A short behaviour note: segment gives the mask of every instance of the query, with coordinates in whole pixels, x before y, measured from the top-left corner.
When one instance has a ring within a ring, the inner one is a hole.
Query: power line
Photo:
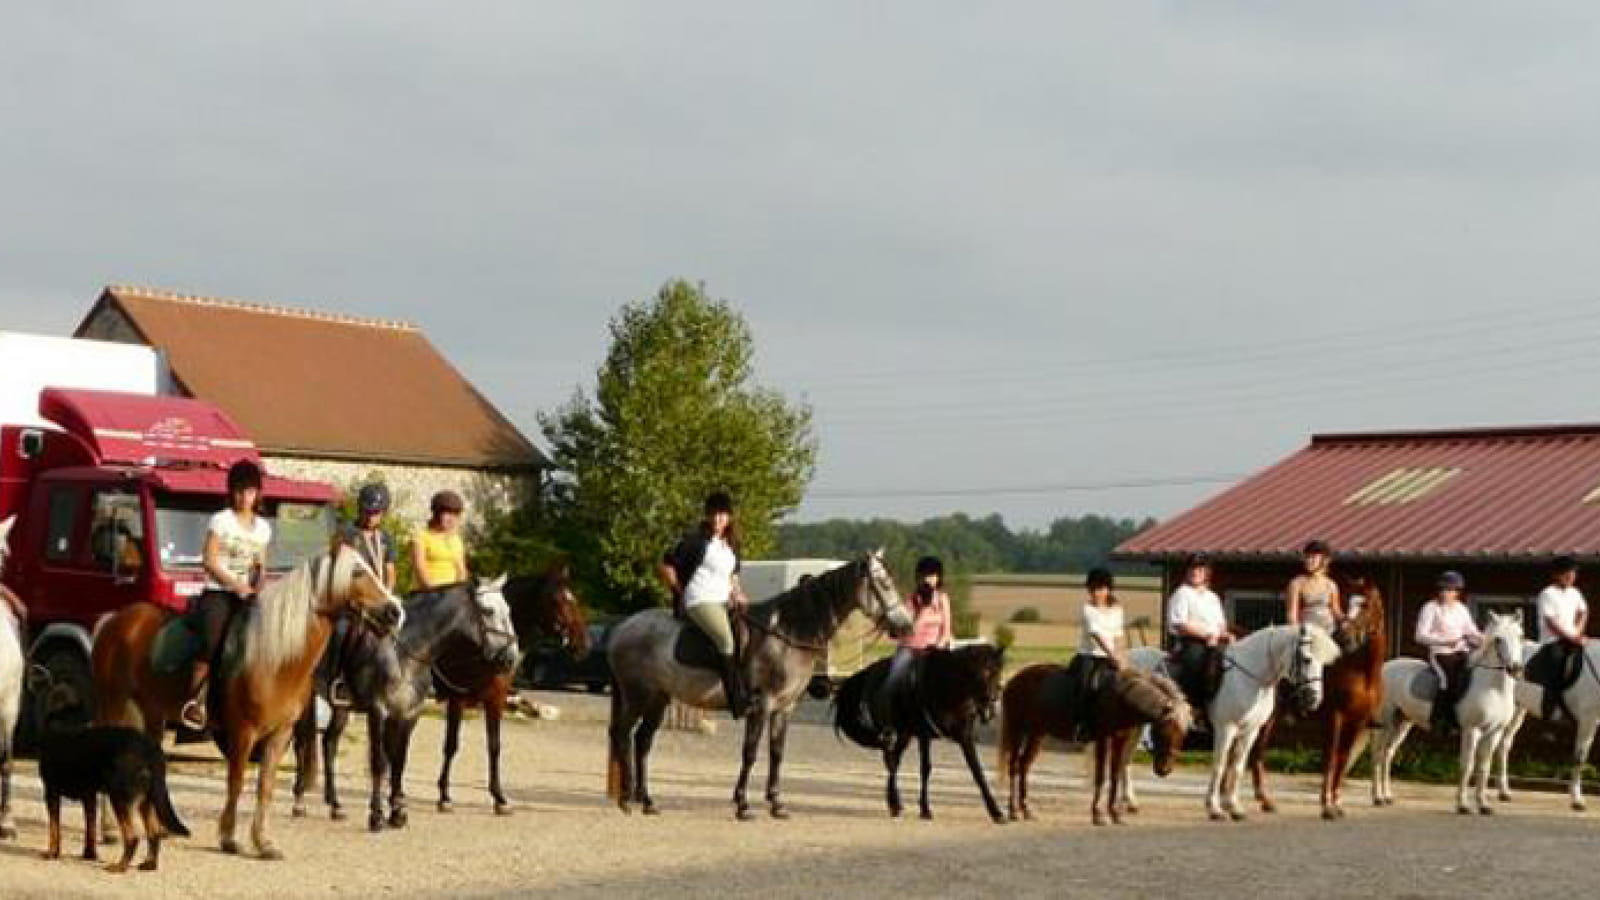
[[[913,498],[928,498],[1070,493],[1142,488],[1200,486],[1235,482],[1245,477],[1237,474],[1211,474],[1184,476],[1147,478],[1103,482],[998,486],[981,488],[908,488],[820,490],[806,494],[806,501]]]

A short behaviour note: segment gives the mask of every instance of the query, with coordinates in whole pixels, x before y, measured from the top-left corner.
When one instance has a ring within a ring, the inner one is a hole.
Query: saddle
[[[158,631],[151,643],[150,656],[151,667],[156,674],[170,676],[188,672],[199,656],[203,645],[203,624],[198,614],[173,614]],[[234,675],[243,662],[248,611],[241,611],[232,617],[225,632],[223,641],[216,654],[211,681],[215,684]]]
[[[679,621],[679,632],[673,646],[673,655],[675,662],[686,667],[702,669],[717,673],[722,673],[722,659],[711,639],[699,628],[686,618]],[[742,658],[747,639],[748,628],[742,615],[730,615],[736,657]]]
[[[1431,704],[1436,700],[1441,689],[1441,684],[1438,676],[1431,666],[1422,669],[1414,674],[1406,685],[1407,694],[1419,702]]]

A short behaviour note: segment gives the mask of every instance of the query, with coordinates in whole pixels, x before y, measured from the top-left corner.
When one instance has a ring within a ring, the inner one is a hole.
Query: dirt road
[[[1585,861],[1600,836],[1600,819],[1567,814],[1558,795],[1523,795],[1491,820],[1456,816],[1448,792],[1411,786],[1393,811],[1367,808],[1357,783],[1348,821],[1320,822],[1305,781],[1280,780],[1283,813],[1237,825],[1204,823],[1198,800],[1199,775],[1183,772],[1162,783],[1140,774],[1147,809],[1125,828],[1088,827],[1079,757],[1049,753],[1036,771],[1037,823],[999,827],[988,824],[953,746],[937,748],[933,822],[889,820],[883,812],[878,761],[812,724],[793,728],[786,791],[795,819],[736,824],[727,803],[737,750],[734,730],[724,726],[716,736],[664,731],[657,745],[655,794],[666,814],[658,818],[623,817],[602,798],[604,731],[581,698],[556,698],[577,714],[559,722],[513,721],[507,737],[506,781],[518,811],[510,818],[495,818],[485,795],[481,728],[470,722],[457,770],[456,811],[446,817],[433,809],[441,730],[434,718],[420,726],[408,783],[414,811],[409,830],[366,834],[362,742],[348,740],[341,767],[350,822],[288,818],[287,773],[279,793],[274,832],[288,859],[277,864],[224,856],[214,849],[221,769],[210,761],[177,763],[173,779],[176,802],[197,837],[168,843],[161,873],[112,876],[81,860],[47,863],[37,858],[46,835],[33,765],[21,764],[16,792],[21,841],[0,845],[0,894],[6,897],[521,896],[681,896],[733,890],[751,896],[1071,896],[1445,896],[1552,884],[1547,867],[1570,870]],[[82,819],[69,810],[67,845],[78,843]]]

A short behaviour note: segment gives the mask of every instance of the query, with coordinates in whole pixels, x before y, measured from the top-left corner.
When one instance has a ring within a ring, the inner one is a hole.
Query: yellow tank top
[[[459,533],[438,533],[426,527],[419,531],[416,539],[422,549],[424,573],[427,583],[437,586],[455,583],[460,580],[459,573],[464,569],[465,557],[464,543]]]

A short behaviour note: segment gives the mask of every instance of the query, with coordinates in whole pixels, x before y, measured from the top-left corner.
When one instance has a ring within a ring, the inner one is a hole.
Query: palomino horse
[[[490,791],[499,814],[510,810],[499,781],[499,718],[510,690],[505,667],[514,665],[515,651],[501,643],[485,647],[493,632],[508,625],[485,623],[484,610],[499,608],[498,597],[505,596],[520,641],[539,634],[556,635],[580,653],[587,650],[587,627],[580,608],[565,579],[547,574],[461,587],[444,593],[415,595],[407,601],[406,623],[394,640],[382,640],[365,629],[358,632],[354,648],[341,661],[356,709],[367,713],[370,787],[368,828],[375,831],[408,824],[403,778],[412,730],[436,680],[435,669],[446,667],[460,678],[463,670],[479,667],[493,655],[503,658],[482,681],[471,681],[485,707],[491,766]],[[308,710],[295,730],[296,771],[293,814],[305,816],[305,791],[317,780],[318,760],[314,715]],[[336,758],[351,709],[336,709],[321,740],[324,796],[334,820],[345,818],[336,787]],[[448,768],[457,743],[462,697],[446,695],[452,708],[441,787],[440,810],[449,811]],[[382,790],[387,779],[390,792],[386,812]]]
[[[1582,787],[1582,776],[1597,729],[1600,725],[1600,644],[1592,640],[1583,647],[1582,669],[1577,680],[1563,695],[1564,704],[1576,720],[1572,761],[1573,765],[1569,787],[1569,800],[1572,811],[1583,812],[1586,808]],[[1495,752],[1495,759],[1500,801],[1511,801],[1508,769],[1510,753],[1519,732],[1529,716],[1539,718],[1542,714],[1542,704],[1545,688],[1540,684],[1520,680],[1515,687],[1516,711]],[[1525,642],[1522,656],[1524,667],[1540,647],[1535,642]]]
[[[244,650],[236,672],[227,664],[216,666],[211,677],[224,679],[213,690],[213,734],[228,763],[227,797],[220,823],[220,846],[225,853],[239,853],[235,832],[238,802],[252,751],[261,746],[256,804],[251,827],[252,844],[264,860],[283,857],[266,835],[278,763],[309,696],[313,672],[329,638],[332,618],[349,608],[363,611],[386,629],[398,627],[405,617],[400,605],[353,549],[336,544],[327,554],[307,561],[265,588],[243,614]],[[173,614],[149,603],[135,603],[115,613],[98,629],[91,658],[99,724],[141,728],[159,742],[167,722],[176,718],[188,694],[188,670],[163,675],[153,669],[152,644]]]
[[[0,839],[13,839],[18,835],[11,813],[11,781],[13,770],[14,734],[18,719],[25,671],[22,643],[22,624],[13,615],[11,605],[6,597],[0,595]],[[4,570],[8,535],[15,521],[14,516],[0,523],[0,573]],[[0,584],[0,594],[8,590]]]
[[[745,793],[764,729],[771,726],[766,797],[773,818],[788,817],[779,795],[779,779],[789,718],[811,680],[815,664],[847,617],[857,609],[895,635],[907,634],[913,624],[879,552],[864,555],[848,564],[804,582],[770,600],[752,605],[743,615],[749,632],[741,658],[745,680],[755,696],[746,720],[742,763],[733,798],[738,819],[752,819]],[[726,707],[718,671],[682,664],[674,656],[682,629],[695,627],[678,621],[666,609],[653,609],[635,614],[613,629],[607,652],[613,679],[607,793],[626,814],[637,801],[647,815],[658,812],[648,788],[647,763],[654,737],[671,700],[706,709]]]
[[[1314,624],[1274,626],[1256,631],[1226,649],[1223,681],[1207,710],[1213,735],[1212,769],[1205,804],[1210,819],[1241,821],[1247,817],[1238,799],[1239,784],[1252,747],[1263,725],[1273,714],[1278,683],[1287,681],[1304,714],[1314,712],[1322,703],[1322,672],[1340,656],[1340,649],[1327,632]],[[1153,670],[1165,664],[1165,656],[1151,647],[1130,652],[1130,661],[1140,669]],[[1133,804],[1132,793],[1126,797]]]
[[[1457,811],[1470,815],[1469,787],[1475,774],[1478,781],[1475,796],[1477,810],[1485,816],[1494,813],[1486,797],[1492,757],[1514,716],[1516,677],[1522,666],[1522,615],[1504,616],[1491,612],[1482,642],[1468,657],[1469,685],[1455,708],[1460,729],[1460,770]],[[1420,697],[1412,687],[1427,679],[1430,664],[1420,659],[1402,658],[1389,661],[1383,668],[1384,694],[1379,714],[1380,731],[1373,748],[1373,798],[1375,806],[1393,805],[1393,794],[1390,773],[1394,756],[1414,725],[1429,728],[1433,700]]]
[[[930,650],[919,655],[915,663],[915,689],[891,704],[890,723],[877,722],[872,696],[881,690],[892,660],[882,659],[846,679],[835,697],[835,728],[860,746],[881,751],[887,771],[886,797],[890,815],[897,818],[904,813],[897,782],[898,769],[911,739],[918,741],[921,765],[919,804],[922,819],[933,819],[929,798],[932,739],[943,737],[958,743],[991,819],[998,824],[1005,821],[994,799],[975,746],[978,722],[989,720],[999,692],[1003,667],[1003,650],[983,644],[951,650]]]
[[[1113,674],[1111,682],[1095,695],[1092,715],[1095,765],[1091,818],[1095,825],[1107,824],[1100,804],[1110,768],[1109,821],[1119,825],[1123,822],[1117,801],[1137,734],[1143,726],[1150,725],[1153,748],[1153,770],[1159,778],[1171,773],[1186,734],[1192,725],[1192,712],[1178,685],[1163,675],[1125,668]],[[1028,801],[1028,775],[1048,736],[1070,741],[1077,730],[1078,712],[1056,702],[1047,686],[1068,675],[1065,666],[1042,664],[1028,667],[1011,678],[1003,692],[999,755],[1001,775],[1007,780],[1009,817],[1033,820]]]
[[[1342,790],[1345,778],[1367,743],[1369,729],[1383,697],[1382,671],[1389,652],[1383,601],[1377,586],[1362,578],[1352,584],[1351,599],[1361,598],[1360,610],[1342,633],[1347,639],[1345,653],[1324,672],[1324,699],[1314,717],[1322,726],[1322,773],[1321,798],[1323,819],[1332,820],[1344,817]],[[1281,709],[1265,726],[1251,754],[1250,765],[1257,798],[1264,812],[1274,812],[1277,806],[1267,791],[1264,754],[1282,715]]]

